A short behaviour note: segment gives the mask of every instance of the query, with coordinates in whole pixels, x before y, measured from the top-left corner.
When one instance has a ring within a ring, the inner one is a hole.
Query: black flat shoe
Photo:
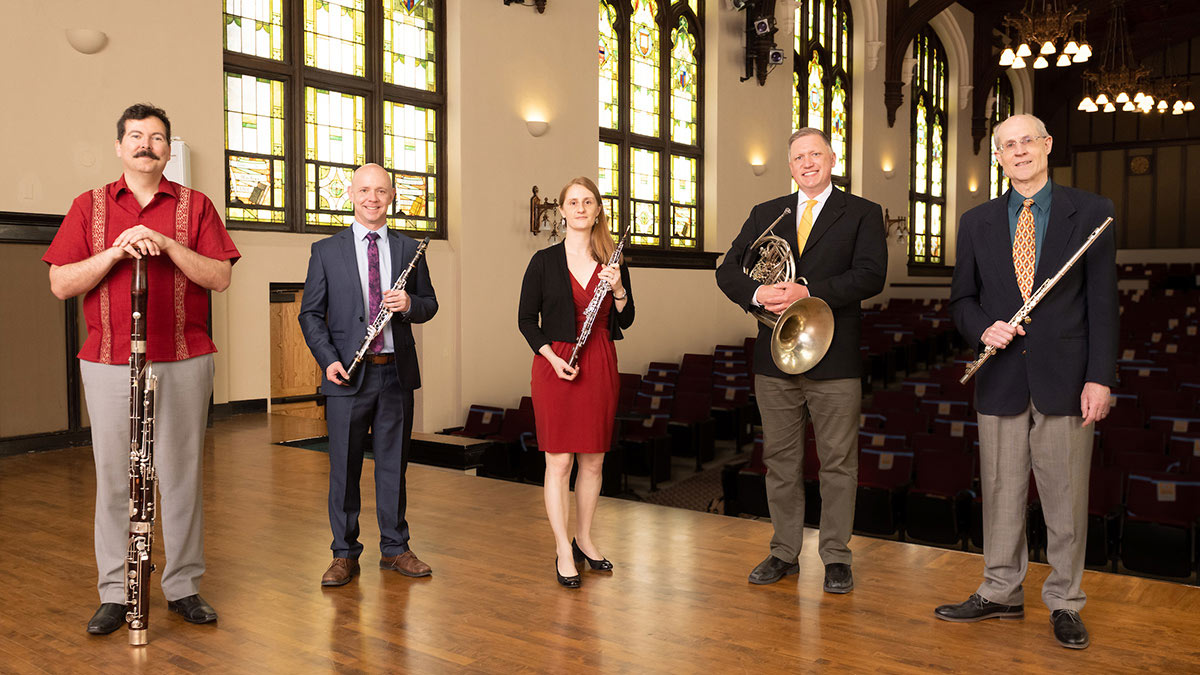
[[[826,593],[841,594],[848,593],[854,589],[854,583],[850,564],[836,563],[832,563],[825,566],[825,574],[823,588]]]
[[[1066,609],[1060,609],[1052,611],[1051,618],[1054,635],[1061,646],[1073,649],[1083,649],[1088,647],[1090,642],[1088,633],[1077,611]]]
[[[196,593],[174,601],[168,601],[168,609],[180,615],[190,623],[201,624],[215,622],[218,618],[215,610]]]
[[[761,585],[777,582],[784,577],[798,572],[798,562],[789,563],[769,554],[751,573],[748,579],[750,583]]]
[[[568,588],[580,588],[581,584],[581,576],[577,574],[569,577],[565,577],[558,572],[557,563],[557,557],[555,563],[555,569],[557,581],[561,586]]]
[[[596,560],[589,557],[583,552],[573,538],[572,543],[573,556],[576,564],[586,561],[591,569],[595,571],[613,571],[613,564],[607,559]]]
[[[127,607],[123,604],[113,603],[102,603],[87,624],[87,633],[95,635],[105,635],[113,632],[124,624]]]
[[[935,615],[940,619],[953,622],[974,622],[993,618],[1006,619],[1021,619],[1024,615],[1023,604],[1011,605],[1004,605],[991,602],[976,594],[972,594],[964,603],[941,605],[935,609]]]

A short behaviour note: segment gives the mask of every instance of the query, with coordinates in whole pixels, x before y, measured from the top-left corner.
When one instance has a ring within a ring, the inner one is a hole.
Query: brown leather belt
[[[388,353],[386,354],[369,354],[364,356],[364,360],[369,363],[377,365],[383,365],[392,363],[394,360],[394,353]]]

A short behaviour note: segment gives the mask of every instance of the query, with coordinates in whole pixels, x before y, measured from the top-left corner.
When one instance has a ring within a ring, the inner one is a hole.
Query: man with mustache
[[[203,194],[162,177],[170,154],[170,124],[164,111],[146,103],[127,107],[117,122],[116,154],[125,169],[119,180],[77,196],[43,259],[49,266],[50,289],[61,300],[82,295],[88,337],[78,355],[90,419],[96,474],[95,545],[101,605],[87,625],[87,632],[97,635],[112,633],[125,622],[124,564],[129,537],[130,345],[132,259],[147,256],[146,357],[157,377],[154,462],[161,496],[159,506],[165,552],[160,586],[171,610],[193,623],[214,623],[218,614],[198,595],[198,582],[204,571],[201,487],[202,454],[212,382],[214,345],[208,334],[209,291],[224,291],[230,283],[232,265],[240,256],[211,201]]]

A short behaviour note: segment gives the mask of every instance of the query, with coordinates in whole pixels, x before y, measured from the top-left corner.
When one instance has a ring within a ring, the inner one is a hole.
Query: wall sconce
[[[538,13],[541,14],[545,11],[547,0],[532,0],[532,2],[524,0],[504,0],[504,5],[506,6],[514,4],[521,6],[531,6],[535,7]]]
[[[979,186],[977,179],[971,178],[968,183],[968,189],[970,193],[974,194],[978,192]]]
[[[531,233],[535,236],[542,233],[549,233],[549,240],[551,244],[557,243],[559,236],[559,231],[563,220],[559,211],[559,203],[546,198],[539,200],[538,188],[535,184],[532,189],[532,196],[530,202],[531,216],[530,227]]]
[[[528,133],[534,137],[540,137],[548,131],[549,125],[545,120],[527,119],[525,121]]]
[[[890,179],[894,177],[895,173],[895,169],[893,163],[889,160],[884,160],[881,166],[882,172],[886,179]]]
[[[73,48],[80,53],[88,55],[96,53],[100,51],[106,46],[108,39],[107,35],[99,30],[77,28],[65,30],[66,39]]]
[[[885,225],[886,235],[888,239],[902,244],[907,242],[908,234],[907,220],[906,216],[902,216],[894,218],[890,217],[890,213],[885,208]]]
[[[751,160],[750,164],[752,171],[755,176],[760,176],[764,174],[766,170],[766,166],[761,159],[755,159]]]

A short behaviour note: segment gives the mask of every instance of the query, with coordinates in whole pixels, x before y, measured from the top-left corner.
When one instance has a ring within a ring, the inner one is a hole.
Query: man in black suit
[[[373,437],[377,515],[381,536],[381,567],[415,577],[431,575],[431,569],[410,550],[406,518],[405,474],[413,413],[413,391],[421,385],[411,325],[431,320],[438,307],[425,258],[421,258],[401,291],[390,288],[416,254],[417,242],[385,226],[395,194],[389,173],[377,164],[367,164],[355,171],[350,188],[355,217],[351,227],[313,244],[299,320],[306,342],[325,375],[320,391],[325,394],[330,466],[328,510],[333,537],[333,561],[322,578],[322,586],[344,586],[361,570],[357,560],[364,547],[358,542],[359,490],[365,440],[370,428]],[[349,364],[382,306],[395,313],[384,331],[374,339],[359,370],[349,379],[344,364]]]
[[[754,355],[755,389],[763,426],[767,497],[774,530],[770,554],[749,576],[750,583],[769,584],[797,571],[803,535],[805,503],[802,476],[805,426],[811,416],[816,436],[822,503],[819,550],[825,568],[824,591],[845,594],[853,589],[849,543],[857,484],[857,439],[861,402],[861,301],[883,291],[887,265],[886,241],[881,206],[834,188],[831,179],[836,160],[827,136],[821,130],[805,128],[793,133],[789,141],[789,166],[800,191],[755,206],[717,271],[718,285],[731,300],[748,311],[756,305],[778,314],[797,300],[810,296],[824,300],[834,312],[834,341],[823,359],[804,374],[788,375],[777,368],[770,354],[771,329],[760,324]],[[780,222],[772,232],[786,240],[796,261],[797,276],[807,280],[807,286],[791,281],[763,285],[743,272],[744,262],[757,254],[747,249],[789,206],[796,215]]]
[[[1113,227],[1107,229],[1017,328],[1006,323],[1046,279],[1056,274],[1099,224],[1114,214],[1111,200],[1049,181],[1047,158],[1053,143],[1043,123],[1031,115],[1016,115],[997,125],[993,132],[994,151],[1013,187],[1007,193],[963,214],[960,224],[950,308],[955,323],[967,341],[999,348],[976,376],[975,404],[978,413],[984,526],[984,581],[965,603],[936,607],[935,616],[948,621],[969,622],[992,618],[1019,618],[1024,615],[1022,585],[1027,567],[1025,517],[1029,475],[1032,466],[1049,535],[1047,557],[1053,569],[1043,586],[1042,599],[1050,609],[1055,638],[1065,647],[1083,649],[1090,641],[1078,613],[1087,599],[1080,587],[1086,548],[1088,492],[1094,422],[1108,415],[1110,388],[1115,382],[1118,329],[1118,305]]]

